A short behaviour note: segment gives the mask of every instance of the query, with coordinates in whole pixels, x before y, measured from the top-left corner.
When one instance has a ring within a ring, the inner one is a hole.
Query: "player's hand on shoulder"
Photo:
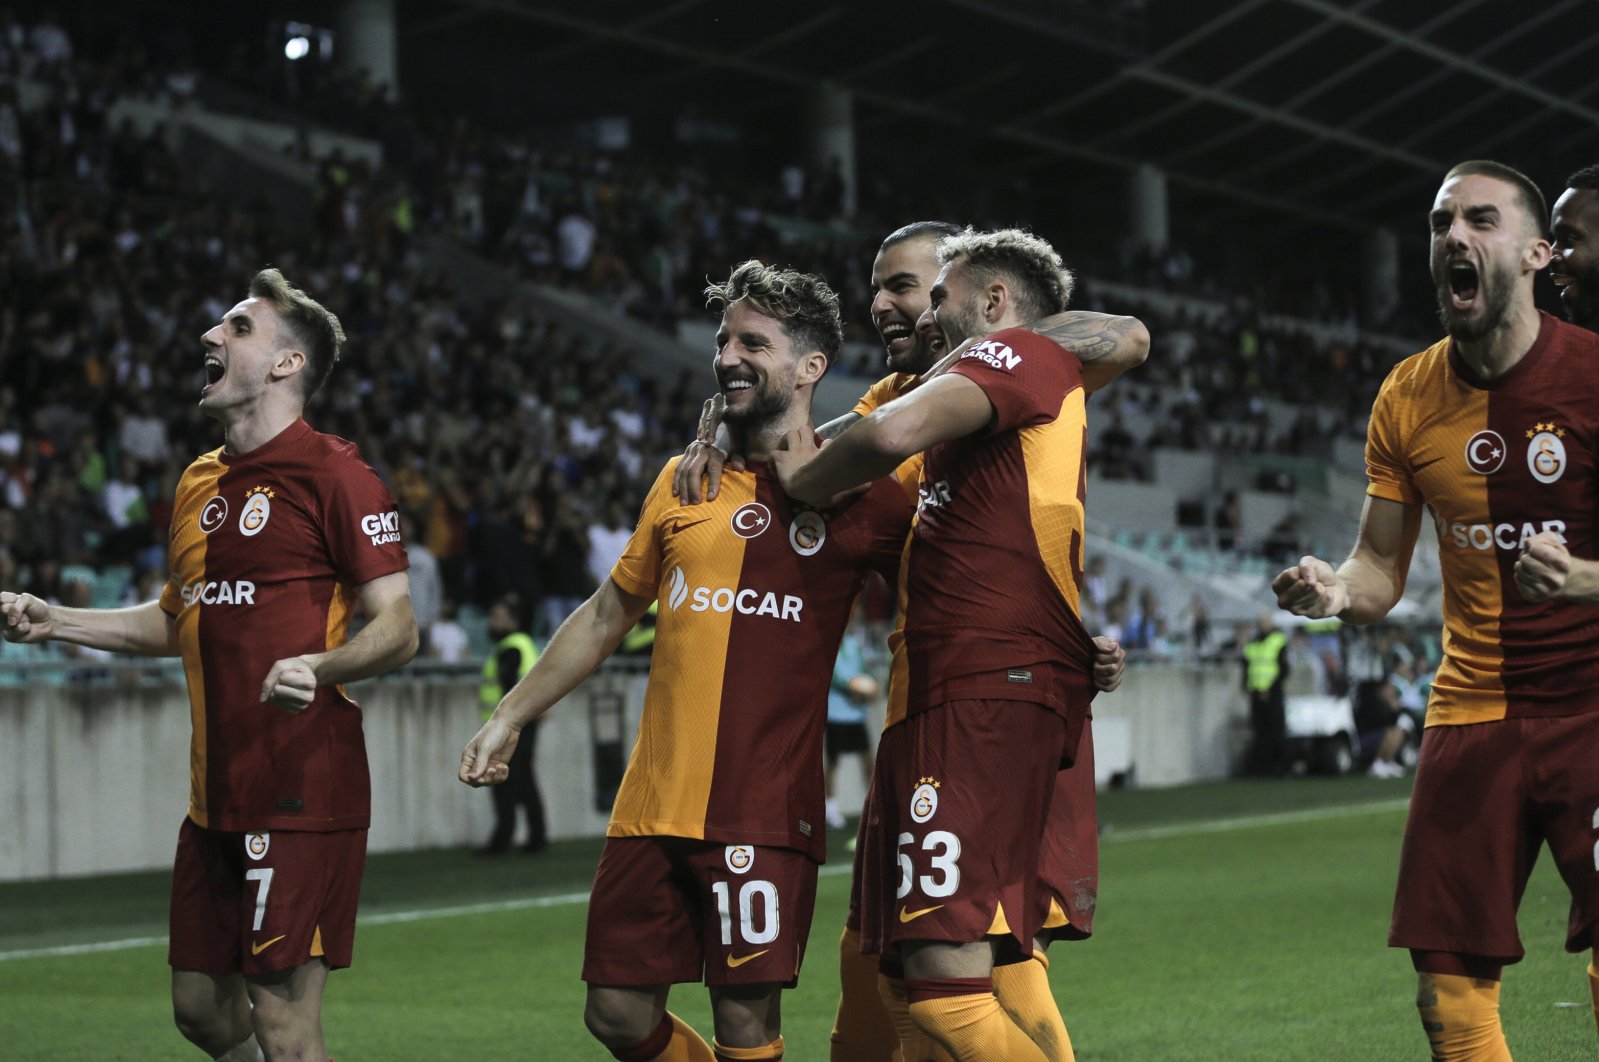
[[[727,462],[727,456],[712,443],[696,440],[689,444],[674,471],[672,492],[683,504],[694,505],[714,499],[718,494],[722,472]]]
[[[18,643],[34,643],[47,640],[53,635],[48,603],[29,593],[20,594],[8,591],[0,591],[0,614],[3,618],[3,633],[6,640]]]
[[[273,705],[292,714],[297,714],[309,706],[314,698],[317,687],[316,675],[313,666],[303,657],[293,657],[280,660],[273,664],[262,684],[260,698],[262,702],[270,701]]]
[[[464,748],[458,775],[459,780],[473,787],[498,784],[506,780],[509,774],[509,761],[519,741],[519,731],[497,718],[492,716]]]
[[[1523,598],[1530,602],[1542,602],[1558,596],[1564,588],[1572,568],[1572,560],[1569,550],[1555,533],[1545,530],[1527,541],[1513,568],[1514,581]]]
[[[1349,606],[1347,589],[1330,564],[1316,557],[1304,556],[1299,564],[1284,570],[1274,580],[1272,585],[1279,607],[1295,614],[1313,618],[1324,618],[1338,615]]]
[[[1100,636],[1092,639],[1095,651],[1093,673],[1095,688],[1101,692],[1113,692],[1120,686],[1125,674],[1126,653],[1117,640],[1109,637]]]

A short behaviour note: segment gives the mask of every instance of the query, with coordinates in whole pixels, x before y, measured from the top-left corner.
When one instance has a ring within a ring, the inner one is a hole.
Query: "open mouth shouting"
[[[1456,313],[1467,313],[1477,304],[1480,287],[1479,273],[1475,265],[1465,260],[1456,260],[1448,263],[1446,274],[1450,309]]]
[[[207,394],[224,378],[226,371],[226,367],[216,355],[208,353],[204,361],[204,369],[206,382],[201,391],[202,398]]]

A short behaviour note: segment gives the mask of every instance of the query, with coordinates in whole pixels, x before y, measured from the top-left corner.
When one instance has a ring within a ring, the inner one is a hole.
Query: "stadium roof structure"
[[[1173,212],[1192,205],[1250,222],[1361,229],[1387,225],[1420,238],[1425,210],[1444,171],[1462,158],[1493,157],[1524,169],[1548,189],[1573,169],[1599,160],[1599,7],[1588,0],[1545,0],[1527,5],[1478,0],[930,0],[912,4],[824,0],[777,4],[692,0],[582,5],[531,0],[401,0],[401,34],[442,45],[457,33],[486,34],[546,78],[620,82],[635,100],[716,99],[733,119],[828,82],[851,91],[864,166],[873,151],[980,150],[990,164],[1035,172],[1067,164],[1086,177],[1110,178],[1145,163],[1166,173]]]

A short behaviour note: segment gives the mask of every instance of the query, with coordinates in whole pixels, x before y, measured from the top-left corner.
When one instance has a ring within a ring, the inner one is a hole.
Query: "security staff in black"
[[[1285,681],[1289,672],[1287,635],[1275,628],[1273,614],[1263,613],[1258,617],[1256,636],[1243,646],[1244,686],[1250,700],[1250,715],[1253,738],[1252,757],[1255,770],[1266,775],[1284,775],[1290,768],[1286,731]]]
[[[541,852],[549,847],[543,805],[534,775],[534,753],[537,727],[536,723],[524,730],[509,764],[509,778],[502,784],[491,788],[495,811],[495,828],[487,845],[478,852],[485,856],[502,855],[510,850],[515,833],[517,807],[525,808],[529,832],[523,849],[531,854]],[[509,595],[494,604],[489,612],[489,631],[497,640],[483,667],[479,696],[482,717],[486,720],[502,698],[532,667],[538,656],[536,645],[519,623],[520,601],[515,595]]]

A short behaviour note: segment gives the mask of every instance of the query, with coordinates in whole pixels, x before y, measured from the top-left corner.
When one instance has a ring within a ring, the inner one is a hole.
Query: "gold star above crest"
[[[275,498],[275,493],[270,487],[259,485],[247,491],[245,495],[246,499],[257,494],[263,494],[269,499]]]
[[[920,777],[918,780],[918,785],[926,784],[930,784],[933,788],[937,789],[941,788],[941,783],[932,777]]]

